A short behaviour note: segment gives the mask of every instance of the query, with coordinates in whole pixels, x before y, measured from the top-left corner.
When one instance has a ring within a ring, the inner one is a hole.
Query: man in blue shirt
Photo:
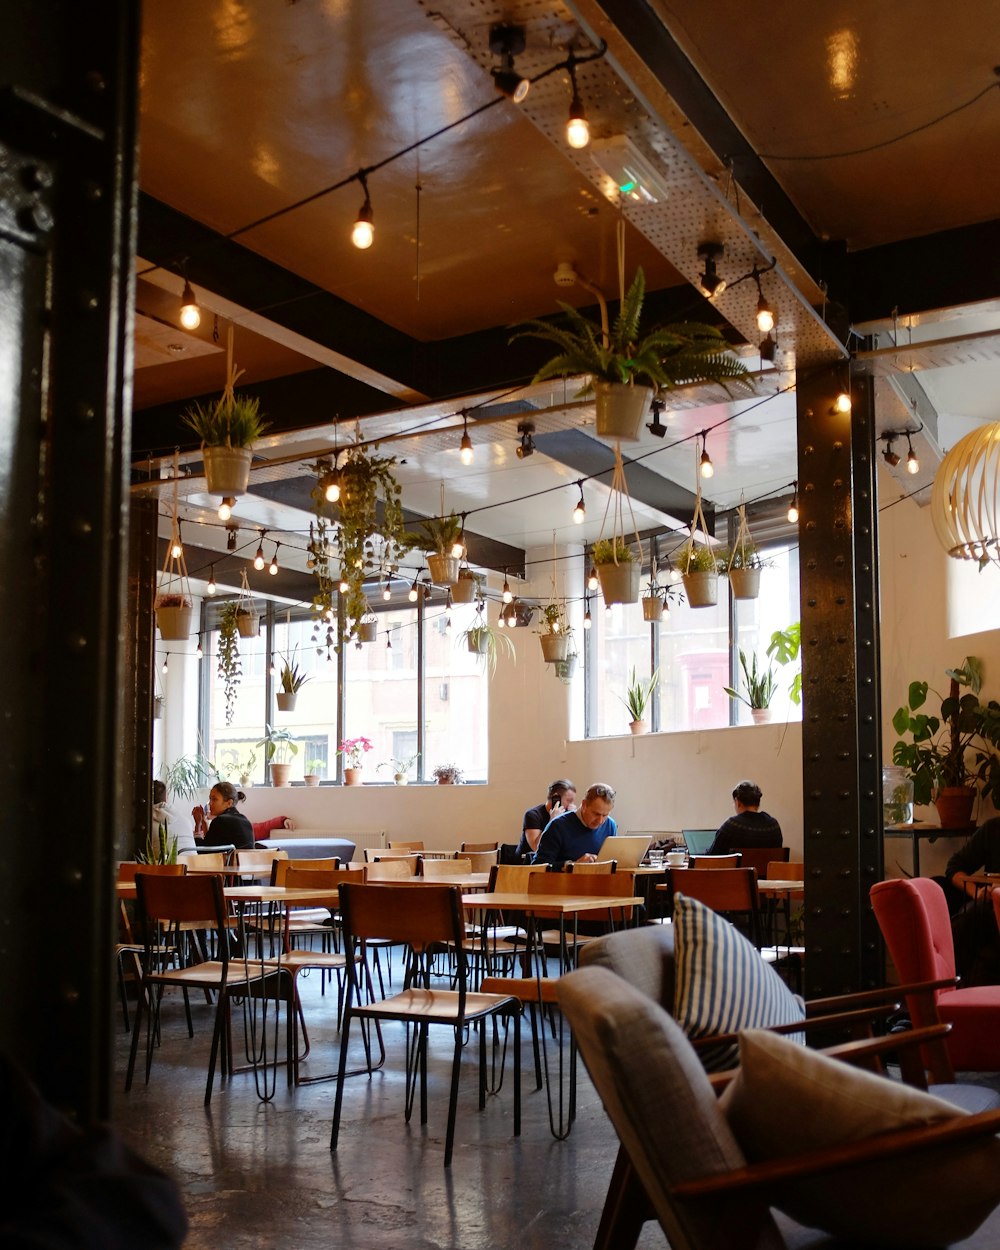
[[[617,835],[616,824],[610,814],[614,807],[615,791],[611,786],[597,782],[589,787],[578,810],[566,812],[550,821],[543,832],[533,860],[534,864],[561,864],[567,861],[588,863],[595,862],[605,837]]]

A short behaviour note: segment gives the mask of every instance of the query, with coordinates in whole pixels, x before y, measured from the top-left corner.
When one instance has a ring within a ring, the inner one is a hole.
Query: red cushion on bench
[[[272,830],[279,829],[284,829],[287,817],[280,816],[259,822],[253,822],[253,829],[255,841],[259,841],[265,839]]]

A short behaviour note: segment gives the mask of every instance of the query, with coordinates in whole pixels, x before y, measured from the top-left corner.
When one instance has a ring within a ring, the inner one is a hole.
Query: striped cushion
[[[733,1033],[748,1028],[765,1028],[804,1019],[803,1001],[793,994],[752,945],[734,926],[700,902],[677,893],[674,902],[675,978],[673,1016],[689,1037],[696,1039],[719,1033]],[[698,1051],[707,1071],[720,1071],[736,1065],[738,1054],[735,1043]],[[803,1035],[794,1035],[793,1040],[804,1041]]]

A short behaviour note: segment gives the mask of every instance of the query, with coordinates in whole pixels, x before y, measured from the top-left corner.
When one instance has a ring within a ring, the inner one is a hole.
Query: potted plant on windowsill
[[[657,328],[644,335],[639,327],[646,289],[643,270],[639,267],[608,333],[564,302],[559,304],[569,323],[566,329],[542,320],[529,320],[511,340],[529,335],[555,344],[559,353],[540,369],[532,380],[537,383],[555,377],[587,375],[576,398],[595,394],[598,437],[626,441],[637,441],[643,416],[648,408],[652,389],[669,391],[679,384],[712,381],[725,386],[732,382],[751,390],[745,366],[731,353],[719,329],[691,321]]]
[[[982,664],[977,657],[966,657],[961,668],[945,670],[949,680],[949,694],[941,700],[939,717],[922,711],[930,689],[927,682],[910,682],[907,703],[896,711],[891,721],[898,735],[910,734],[911,741],[898,740],[893,748],[893,763],[906,769],[914,782],[914,802],[924,805],[935,802],[943,828],[963,828],[969,826],[977,790],[996,807],[1000,806],[1000,758],[995,750],[1000,743],[1000,705],[994,699],[984,704],[979,697],[982,686]]]
[[[630,544],[620,537],[609,539],[600,539],[593,545],[592,558],[600,584],[603,599],[606,605],[617,603],[634,603],[638,601],[641,569]]]
[[[254,745],[264,748],[266,762],[270,765],[271,781],[276,788],[288,786],[293,757],[298,754],[298,746],[294,741],[291,731],[286,728],[277,729],[265,724],[265,737]]]
[[[259,398],[237,395],[228,387],[219,398],[205,405],[196,402],[183,414],[182,419],[201,441],[208,493],[234,499],[247,491],[254,444],[269,427],[260,412]]]
[[[438,785],[458,785],[462,783],[463,779],[463,772],[458,766],[451,764],[436,765],[432,773]]]
[[[744,680],[745,694],[726,686],[724,691],[733,699],[745,703],[750,709],[752,718],[755,724],[764,723],[770,719],[770,704],[777,687],[776,677],[770,664],[764,669],[759,668],[756,653],[752,655],[749,665],[744,651],[740,649],[739,658]]]
[[[373,744],[368,738],[360,736],[355,738],[343,740],[340,744],[337,754],[342,756],[344,761],[344,784],[348,786],[362,785],[363,756],[373,749]]]
[[[550,602],[540,608],[541,617],[538,632],[544,663],[553,663],[565,661],[568,654],[572,632],[567,622],[562,602]]]
[[[631,719],[629,728],[632,734],[637,736],[647,733],[646,711],[658,682],[658,669],[647,679],[639,679],[633,666],[625,696],[617,696],[629,712]]]
[[[377,767],[379,771],[387,768],[392,770],[394,784],[398,786],[404,786],[408,784],[408,773],[419,758],[419,751],[404,760],[393,757],[389,761],[380,763]]]
[[[325,761],[321,759],[312,759],[305,762],[304,769],[304,782],[307,787],[318,787],[320,783],[323,771],[325,767]]]
[[[405,537],[411,547],[420,547],[424,549],[431,580],[435,584],[450,585],[458,581],[462,554],[456,555],[455,550],[462,550],[463,523],[455,513],[437,517],[423,518],[418,521],[419,532],[407,532]]]
[[[276,695],[278,710],[285,712],[291,712],[295,709],[298,691],[311,678],[300,669],[294,654],[289,660],[283,658],[279,678],[281,688]]]

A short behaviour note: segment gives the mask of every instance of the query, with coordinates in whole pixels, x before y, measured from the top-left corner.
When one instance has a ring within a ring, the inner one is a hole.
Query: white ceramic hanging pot
[[[651,394],[650,388],[596,380],[594,385],[596,400],[596,433],[599,438],[611,441],[638,442],[643,419],[649,407]]]
[[[544,662],[549,663],[564,661],[567,656],[570,641],[569,636],[563,633],[557,634],[543,634],[539,636]]]
[[[596,565],[596,570],[605,604],[621,603],[628,604],[637,602],[639,598],[641,568],[638,562],[633,560],[617,564],[609,563]]]
[[[225,496],[239,496],[247,492],[253,452],[250,448],[233,448],[222,446],[211,447],[207,446],[202,449],[208,494]]]
[[[756,568],[729,569],[729,578],[733,593],[733,597],[738,600],[752,600],[758,598],[760,586],[760,570]]]
[[[445,585],[450,585],[458,580],[460,568],[460,558],[436,553],[427,553],[426,558],[431,579],[434,584]]]
[[[719,575],[717,571],[710,570],[683,574],[683,583],[689,606],[693,608],[699,608],[715,606],[718,601],[718,591]]]

